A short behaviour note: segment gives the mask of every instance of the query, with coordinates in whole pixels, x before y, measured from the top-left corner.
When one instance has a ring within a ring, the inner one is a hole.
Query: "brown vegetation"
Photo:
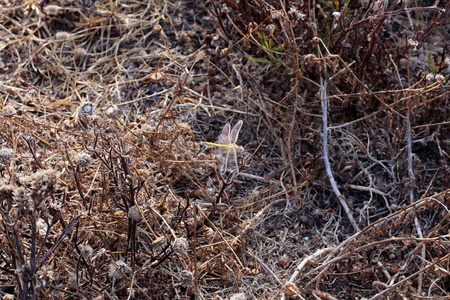
[[[354,1],[209,0],[205,1],[130,0],[126,1],[20,0],[0,2],[0,243],[0,293],[4,299],[251,299],[377,299],[448,298],[450,254],[449,225],[450,179],[449,3],[425,1]],[[213,148],[200,142],[215,142],[225,124],[236,124],[239,119],[244,123],[236,145],[221,148],[238,153],[239,173],[217,170]]]

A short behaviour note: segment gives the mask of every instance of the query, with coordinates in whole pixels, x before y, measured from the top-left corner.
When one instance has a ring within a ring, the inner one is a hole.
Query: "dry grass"
[[[0,3],[0,174],[1,245],[0,258],[1,296],[22,299],[217,299],[408,299],[421,297],[448,298],[449,266],[450,110],[448,80],[449,5],[436,7],[426,1],[411,1],[410,8],[399,5],[376,7],[373,1],[284,2],[267,0],[190,2],[186,1],[58,1],[11,1]],[[239,120],[245,121],[237,144],[247,149],[240,157],[241,175],[220,176],[213,154],[200,141],[214,142],[224,125]]]

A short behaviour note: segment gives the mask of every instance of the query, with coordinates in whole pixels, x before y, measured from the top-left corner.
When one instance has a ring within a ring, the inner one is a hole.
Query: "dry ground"
[[[299,1],[257,0],[241,1],[91,0],[0,1],[0,232],[0,293],[4,299],[261,299],[444,299],[450,297],[450,258],[449,219],[450,189],[449,6],[446,1],[384,1]],[[244,124],[237,142],[246,151],[238,153],[240,175],[218,172],[213,148],[199,142],[215,142],[226,122],[233,125],[240,119]]]

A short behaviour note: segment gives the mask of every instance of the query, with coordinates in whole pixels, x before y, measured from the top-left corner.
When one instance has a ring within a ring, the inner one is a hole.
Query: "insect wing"
[[[227,168],[229,172],[238,174],[238,168],[237,157],[236,148],[230,148],[227,154]]]
[[[221,134],[219,135],[218,139],[217,144],[223,144],[225,145],[230,143],[230,129],[231,127],[229,123],[227,123],[224,127]]]
[[[218,138],[217,142],[218,146],[216,150],[217,158],[217,164],[219,173],[223,176],[228,172],[238,174],[237,151],[237,147],[230,147],[235,146],[238,136],[243,124],[242,119],[236,123],[232,130],[229,123],[226,124]]]
[[[221,148],[221,150],[217,155],[217,166],[219,173],[223,176],[225,175],[227,168],[227,154],[228,150],[224,149]]]
[[[237,173],[238,171],[236,148],[225,148],[219,147],[217,157],[217,164],[219,173],[223,176],[228,172],[233,173]]]
[[[243,123],[242,119],[241,121],[240,119],[235,125],[231,131],[230,138],[230,143],[235,144],[236,144],[240,130],[241,130]]]

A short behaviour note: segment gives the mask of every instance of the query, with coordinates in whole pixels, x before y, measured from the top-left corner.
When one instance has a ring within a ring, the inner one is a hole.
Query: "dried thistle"
[[[44,12],[48,15],[52,16],[56,16],[60,13],[61,7],[56,5],[48,5],[44,7]]]
[[[71,33],[63,31],[62,31],[55,33],[55,40],[60,41],[70,40],[74,37],[73,36]]]
[[[439,74],[438,73],[435,77],[436,82],[441,83],[439,84],[444,84],[445,82],[445,77],[443,75]]]
[[[136,206],[131,206],[128,211],[128,217],[135,221],[140,221],[142,218],[139,212],[139,211]]]
[[[118,107],[115,105],[111,105],[106,108],[106,112],[105,113],[107,117],[111,118],[115,116],[117,116],[118,112]]]
[[[187,239],[182,237],[180,238],[176,238],[173,243],[172,246],[175,253],[181,255],[185,255],[187,252],[189,248],[189,243]]]
[[[28,176],[25,176],[19,179],[25,187],[27,189],[31,192],[31,197],[35,198],[36,197],[41,197],[47,194],[47,192],[54,190],[59,176],[58,172],[54,170],[40,170],[35,173]]]
[[[92,157],[87,153],[84,152],[79,154],[76,161],[77,165],[82,166],[80,167],[85,167],[89,165],[92,160]]]
[[[185,287],[189,287],[193,285],[194,281],[194,276],[192,272],[187,270],[182,270],[179,275],[180,280],[180,284]]]
[[[82,47],[78,47],[74,50],[74,54],[75,58],[81,59],[87,56],[87,54],[88,54],[86,49]]]
[[[79,108],[80,112],[85,115],[91,115],[93,114],[95,109],[95,105],[90,101],[86,101],[82,103],[81,104]]]
[[[9,148],[1,148],[0,151],[0,164],[8,164],[12,161],[13,157],[13,150]]]

